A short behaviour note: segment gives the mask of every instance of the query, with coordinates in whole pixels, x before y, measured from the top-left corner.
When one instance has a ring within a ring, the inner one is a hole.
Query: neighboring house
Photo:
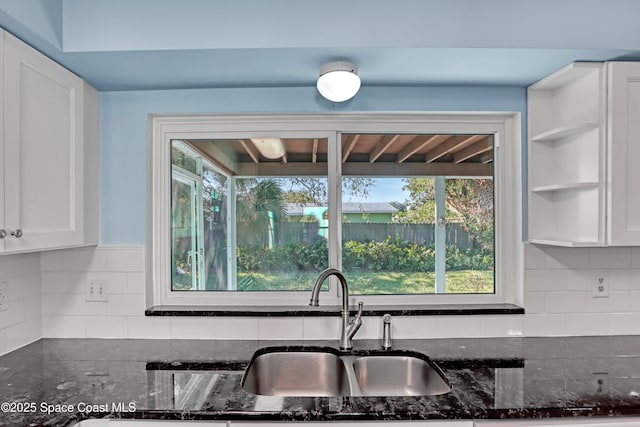
[[[399,211],[389,203],[342,203],[342,218],[343,222],[354,223],[389,223],[393,222],[393,214]],[[313,205],[308,205],[289,203],[285,205],[285,213],[290,217],[292,221],[298,221],[303,217],[309,217],[316,218],[321,227],[326,226],[327,219],[326,215],[327,207],[321,207]]]

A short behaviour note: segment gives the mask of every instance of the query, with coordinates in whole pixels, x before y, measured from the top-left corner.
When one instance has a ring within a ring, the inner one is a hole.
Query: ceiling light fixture
[[[320,70],[320,75],[317,81],[317,88],[321,95],[328,100],[334,102],[344,102],[354,97],[360,88],[361,81],[357,73],[357,68],[354,64],[344,61],[338,61],[324,64]]]
[[[268,159],[276,159],[280,158],[285,155],[285,149],[282,140],[278,138],[251,138],[251,141],[262,155],[263,156]]]

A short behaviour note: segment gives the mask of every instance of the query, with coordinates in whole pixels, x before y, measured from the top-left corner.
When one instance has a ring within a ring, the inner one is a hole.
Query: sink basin
[[[414,396],[443,394],[452,390],[450,384],[439,367],[426,356],[416,352],[388,351],[377,351],[341,353],[335,349],[327,347],[268,347],[256,351],[243,375],[242,386],[245,391],[260,395],[301,397],[360,396]]]
[[[349,395],[349,383],[345,366],[339,355],[329,350],[270,351],[266,348],[266,352],[254,356],[243,376],[242,385],[245,390],[254,394],[278,396],[340,396]]]
[[[451,387],[440,369],[431,362],[417,357],[398,355],[376,355],[356,358],[353,364],[355,374],[362,396],[412,396],[445,394],[451,391]]]

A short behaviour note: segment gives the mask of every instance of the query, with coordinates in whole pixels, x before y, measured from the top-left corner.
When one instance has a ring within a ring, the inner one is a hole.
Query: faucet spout
[[[352,339],[361,326],[362,322],[361,318],[363,307],[363,302],[358,302],[358,312],[356,316],[353,320],[349,320],[349,298],[348,287],[346,279],[342,272],[337,269],[329,268],[320,273],[314,284],[309,306],[319,306],[319,295],[320,289],[325,280],[331,275],[335,275],[338,279],[341,287],[342,295],[341,322],[340,331],[340,348],[347,351],[353,347]]]

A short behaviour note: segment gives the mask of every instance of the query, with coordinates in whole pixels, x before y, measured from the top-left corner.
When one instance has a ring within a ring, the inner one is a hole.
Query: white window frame
[[[523,303],[523,245],[521,241],[522,175],[520,112],[412,113],[375,113],[274,114],[225,114],[184,116],[150,115],[148,149],[148,200],[146,260],[147,274],[147,304],[167,306],[178,305],[307,305],[309,297],[308,292],[294,291],[249,292],[171,291],[170,189],[171,179],[170,145],[172,140],[205,139],[232,139],[258,137],[311,137],[328,139],[328,190],[329,206],[341,206],[341,163],[336,160],[340,154],[339,135],[343,133],[477,134],[493,134],[494,140],[495,280],[495,294],[359,295],[353,298],[374,305],[407,304],[417,305]],[[339,209],[329,209],[329,266],[340,268],[339,250],[341,245]],[[321,294],[325,304],[339,303],[338,287],[332,284],[329,292]]]

